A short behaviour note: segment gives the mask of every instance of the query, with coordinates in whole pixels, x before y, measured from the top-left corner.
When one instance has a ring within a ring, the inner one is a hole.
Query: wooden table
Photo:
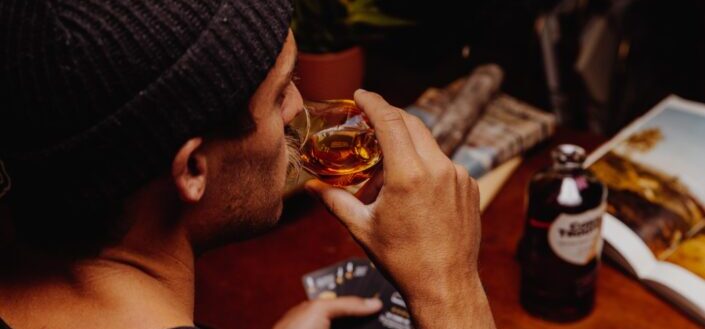
[[[221,329],[238,328],[269,328],[291,307],[305,300],[300,278],[305,273],[350,257],[364,255],[340,224],[316,201],[305,195],[298,195],[287,201],[282,222],[275,230],[254,240],[237,243],[205,255],[198,263],[197,276],[196,319],[204,324]],[[483,215],[483,230],[479,268],[498,328],[697,328],[698,326],[677,309],[658,297],[609,262],[600,268],[596,307],[593,313],[583,320],[569,324],[554,324],[530,316],[518,305],[519,267],[513,256],[523,228],[524,212],[524,191],[531,174],[549,163],[548,150],[558,143],[571,142],[593,150],[603,140],[592,135],[560,130],[553,140],[530,153],[522,165],[510,179]]]

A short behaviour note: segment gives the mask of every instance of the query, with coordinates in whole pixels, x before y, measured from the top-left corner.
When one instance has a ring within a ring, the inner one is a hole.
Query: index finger
[[[397,172],[402,168],[408,167],[416,163],[419,159],[412,141],[411,137],[400,110],[390,105],[378,94],[358,89],[354,95],[356,105],[363,110],[370,120],[375,130],[375,135],[380,145],[384,158],[384,166],[392,172]]]

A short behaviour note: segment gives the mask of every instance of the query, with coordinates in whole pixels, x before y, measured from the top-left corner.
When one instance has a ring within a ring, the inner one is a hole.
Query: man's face
[[[296,59],[296,46],[291,30],[277,59],[275,64],[250,100],[249,108],[256,125],[256,131],[244,138],[208,140],[204,143],[202,152],[206,154],[208,161],[206,190],[202,200],[191,209],[186,209],[187,221],[193,244],[199,249],[206,249],[229,241],[246,239],[275,225],[282,211],[282,197],[286,180],[288,163],[284,127],[303,107],[302,97],[292,81],[293,72]]]

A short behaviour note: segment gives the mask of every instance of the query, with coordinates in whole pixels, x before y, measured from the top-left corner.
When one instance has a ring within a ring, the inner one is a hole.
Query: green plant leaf
[[[400,27],[414,25],[414,22],[385,15],[376,4],[381,0],[293,0],[294,10],[291,26],[301,51],[317,53],[343,50],[353,46],[363,40],[367,40],[376,33],[381,35],[381,31],[373,31],[369,28]]]
[[[343,2],[345,5],[348,11],[348,13],[353,14],[357,12],[365,11],[371,8],[375,8],[375,4],[376,0],[354,0],[352,1],[345,1]]]
[[[347,25],[362,24],[379,27],[387,27],[410,26],[416,24],[412,21],[393,17],[374,11],[370,11],[366,12],[361,12],[355,13],[348,17],[345,21]]]

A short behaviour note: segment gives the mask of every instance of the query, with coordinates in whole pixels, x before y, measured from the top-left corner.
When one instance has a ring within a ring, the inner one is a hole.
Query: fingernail
[[[358,93],[366,93],[367,91],[367,90],[360,88],[355,91],[356,95]]]
[[[371,298],[369,299],[365,299],[364,303],[371,308],[380,308],[382,307],[382,303],[380,299],[375,298]]]

